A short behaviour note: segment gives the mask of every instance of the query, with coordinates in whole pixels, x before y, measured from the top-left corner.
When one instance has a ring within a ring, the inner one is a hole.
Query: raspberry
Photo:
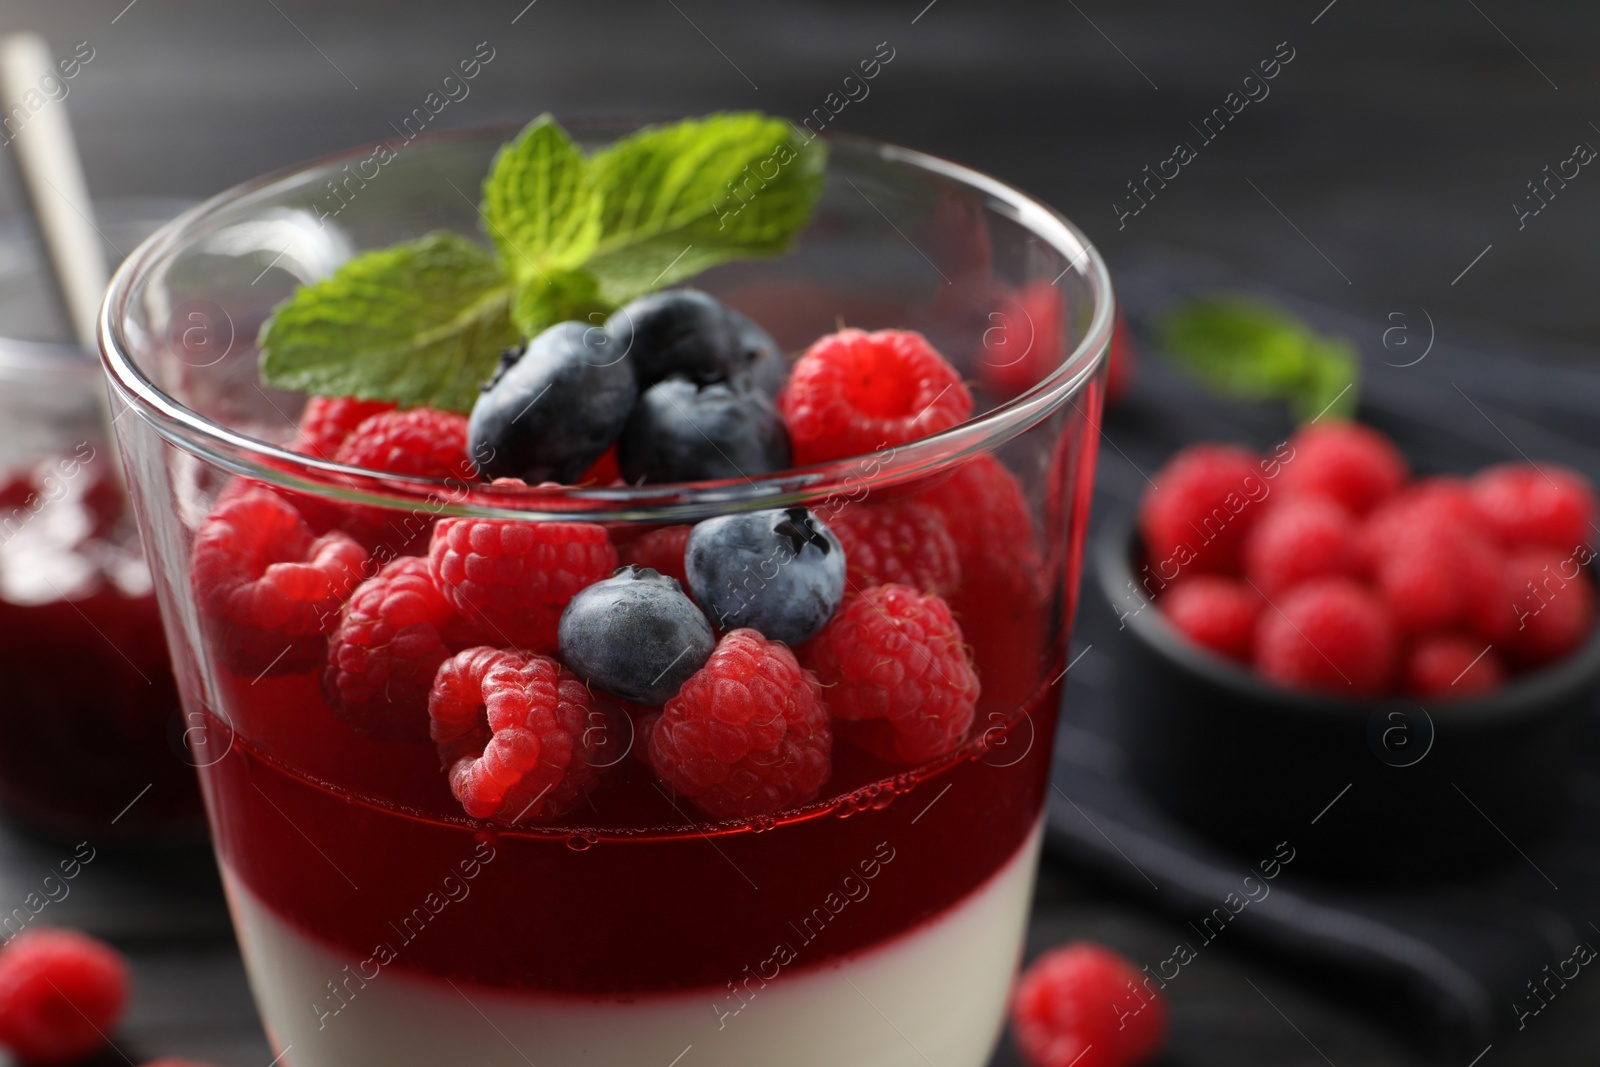
[[[794,466],[804,466],[908,443],[954,426],[970,417],[974,401],[954,368],[917,332],[888,330],[869,333],[856,329],[845,329],[817,340],[795,365],[778,405],[792,441]]]
[[[371,416],[395,409],[392,402],[317,396],[312,396],[307,401],[301,415],[297,435],[292,447],[294,451],[324,459],[332,460],[343,442],[358,426]]]
[[[652,569],[677,580],[683,588],[689,588],[685,562],[685,553],[692,525],[685,524],[652,529],[618,551],[622,562]]]
[[[1571,469],[1553,464],[1509,464],[1493,466],[1477,474],[1470,483],[1473,501],[1485,522],[1502,543],[1511,547],[1543,546],[1569,552],[1590,542],[1596,516],[1595,491],[1587,479]]]
[[[1023,1061],[1031,1067],[1131,1067],[1152,1057],[1166,1040],[1167,1010],[1165,1000],[1125,958],[1095,943],[1078,942],[1048,951],[1032,964],[1020,978],[1011,1002],[1011,1021],[1015,1043]]]
[[[1489,530],[1476,509],[1468,484],[1464,480],[1451,477],[1433,477],[1420,480],[1375,508],[1365,519],[1358,537],[1358,549],[1364,574],[1375,575],[1379,563],[1392,546],[1404,542],[1414,524],[1440,524],[1455,528],[1481,540],[1489,538]]]
[[[1277,597],[1307,579],[1325,575],[1355,576],[1359,572],[1358,528],[1344,508],[1328,499],[1312,496],[1284,501],[1266,512],[1251,530],[1243,545],[1244,574],[1267,598]]]
[[[991,454],[982,454],[952,470],[949,475],[915,497],[939,512],[965,569],[1006,569],[1012,565],[1031,572],[1042,566],[1029,506],[1017,478]]]
[[[331,638],[323,685],[333,712],[357,730],[382,741],[425,742],[429,735],[428,698],[437,670],[447,657],[465,645],[452,645],[451,637],[460,638],[464,623],[434,583],[426,559],[407,557],[392,562],[358,588],[344,610],[338,629]]]
[[[1226,657],[1246,663],[1250,661],[1256,623],[1263,606],[1261,595],[1244,583],[1221,576],[1197,575],[1179,583],[1164,593],[1157,602],[1163,613],[1176,629],[1201,646]]]
[[[612,575],[618,565],[617,554],[604,527],[587,523],[444,519],[435,527],[429,553],[430,571],[436,584],[456,610],[481,623],[500,643],[547,650],[555,648],[559,615],[573,596],[584,587]]]
[[[1331,421],[1318,425],[1306,425],[1289,440],[1293,450],[1292,458],[1283,463],[1281,486],[1288,495],[1318,494],[1330,497],[1358,516],[1364,516],[1376,506],[1399,491],[1407,479],[1407,467],[1404,459],[1389,439],[1373,429],[1351,422]]]
[[[1268,680],[1293,688],[1357,697],[1377,695],[1387,691],[1397,653],[1396,629],[1385,605],[1365,587],[1344,577],[1324,577],[1310,580],[1290,592],[1285,598],[1262,612],[1257,627],[1254,656],[1256,671]]]
[[[1436,634],[1420,638],[1408,654],[1404,669],[1405,691],[1420,699],[1460,699],[1485,694],[1504,685],[1506,671],[1500,657],[1479,638],[1450,634]]]
[[[1050,374],[1059,364],[1063,332],[1064,304],[1061,290],[1047,280],[1039,279],[1025,286],[1019,292],[1002,295],[995,310],[988,315],[988,325],[983,334],[979,371],[987,384],[1002,395],[1013,396],[1026,391]]]
[[[1556,661],[1585,642],[1594,624],[1595,598],[1590,581],[1575,558],[1557,550],[1534,548],[1516,552],[1507,560],[1506,571],[1517,624],[1509,639],[1506,651],[1508,659],[1521,667],[1535,667]]]
[[[786,645],[769,641],[752,629],[735,629],[723,637],[709,660],[642,729],[643,755],[662,781],[716,819],[741,818],[773,812],[814,798],[831,773],[832,732],[816,678],[800,666]]]
[[[621,479],[617,450],[614,445],[607,449],[593,465],[581,476],[576,484],[582,486],[605,487],[617,484]]]
[[[361,423],[340,443],[334,457],[338,463],[390,473],[420,477],[475,479],[475,467],[468,456],[466,417],[425,407],[401,411],[379,412]]]
[[[1399,539],[1382,547],[1375,568],[1375,583],[1397,626],[1404,632],[1417,633],[1447,629],[1461,623],[1471,623],[1482,629],[1496,628],[1496,621],[1487,612],[1503,607],[1499,568],[1490,549],[1469,530],[1438,518],[1412,520],[1400,533]],[[1497,629],[1503,633],[1503,621]]]
[[[592,786],[595,775],[590,727],[605,720],[606,710],[594,700],[585,684],[550,657],[478,646],[459,653],[441,664],[428,699],[431,738],[436,742],[454,794],[469,815],[510,825],[549,819],[564,812]]]
[[[948,596],[961,584],[961,566],[956,547],[938,510],[914,500],[864,502],[847,506],[826,521],[845,549],[848,588],[859,592],[872,586],[893,583],[911,586],[929,594]]]
[[[250,489],[220,504],[195,534],[192,557],[192,581],[203,614],[217,626],[214,635],[228,664],[241,674],[292,673],[321,663],[326,647],[325,635],[337,627],[340,608],[359,582],[367,557],[365,550],[346,534],[335,532],[316,538],[290,503],[268,490]]]
[[[102,942],[72,930],[40,929],[21,933],[0,954],[0,1043],[24,1062],[42,1064],[63,1064],[79,1060],[105,1046],[105,1035],[115,1029],[126,1005],[129,981],[127,966],[118,952]]]
[[[1172,560],[1178,567],[1198,572],[1237,572],[1245,538],[1264,510],[1259,501],[1265,498],[1266,484],[1261,478],[1256,455],[1245,449],[1226,445],[1200,444],[1182,449],[1154,478],[1154,487],[1145,492],[1139,511],[1139,526],[1146,552],[1152,562]]]
[[[850,722],[882,720],[888,727],[865,730],[859,739],[882,756],[910,763],[923,762],[958,748],[970,727],[980,693],[979,681],[963,642],[962,633],[942,597],[924,595],[905,585],[880,585],[848,600],[807,650],[825,690],[829,709],[836,718]]]

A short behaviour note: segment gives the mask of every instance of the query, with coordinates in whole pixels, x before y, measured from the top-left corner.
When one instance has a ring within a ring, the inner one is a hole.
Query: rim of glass
[[[1083,338],[1051,374],[1026,391],[955,427],[901,446],[767,475],[718,481],[634,487],[500,486],[386,474],[303,455],[232,429],[194,411],[160,388],[134,363],[124,333],[125,314],[141,280],[184,247],[220,215],[252,201],[265,202],[313,172],[369,156],[379,142],[368,143],[280,169],[225,190],[171,220],[139,245],[116,270],[101,308],[98,333],[101,359],[114,392],[169,443],[231,472],[288,490],[395,509],[426,508],[431,514],[513,519],[669,522],[704,517],[738,508],[791,506],[845,492],[856,493],[926,477],[1008,441],[1044,419],[1081,391],[1107,358],[1114,320],[1113,290],[1105,262],[1085,234],[1054,209],[990,176],[937,156],[865,138],[829,137],[830,146],[953,181],[987,198],[989,207],[1025,227],[1055,251],[1087,281],[1094,309]],[[503,123],[422,135],[429,144],[512,137],[522,123]],[[577,120],[566,125],[581,139],[589,128],[612,136],[641,124]]]

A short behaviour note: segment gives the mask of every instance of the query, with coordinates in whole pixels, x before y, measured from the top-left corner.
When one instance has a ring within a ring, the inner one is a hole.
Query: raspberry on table
[[[908,585],[923,592],[943,596],[951,595],[961,585],[961,564],[957,549],[939,510],[913,499],[869,500],[847,505],[826,520],[844,548],[847,571],[847,588],[857,591],[889,583]]]
[[[621,562],[655,570],[659,573],[673,578],[687,589],[688,583],[685,561],[686,548],[693,525],[681,524],[653,529],[618,549]]]
[[[958,372],[920,334],[910,331],[845,329],[817,340],[793,367],[790,378],[779,398],[779,411],[788,427],[796,467],[877,451],[930,436],[968,419],[974,403]]]
[[[462,651],[443,662],[436,675],[428,703],[431,737],[436,743],[453,792],[469,815],[510,825],[540,821],[563,814],[592,787],[597,772],[590,744],[595,734],[610,735],[610,730],[591,731],[610,712],[595,701],[585,684],[551,657],[481,646]]]
[[[992,454],[984,453],[958,466],[914,498],[938,511],[958,552],[960,562],[965,570],[1017,569],[1031,574],[1043,567],[1031,512],[1026,496],[1015,476]]]
[[[1479,637],[1456,634],[1433,634],[1419,638],[1407,654],[1403,673],[1405,691],[1420,699],[1453,700],[1482,695],[1502,687],[1506,678],[1506,667],[1494,648]]]
[[[220,503],[195,534],[191,560],[192,580],[202,614],[213,623],[212,635],[229,667],[243,674],[291,673],[321,664],[326,646],[326,635],[338,625],[340,608],[359,583],[368,553],[345,533],[333,532],[317,538],[288,501],[265,489],[248,489]]]
[[[351,397],[312,396],[307,401],[301,413],[296,437],[291,447],[294,451],[326,460],[333,460],[340,445],[359,425],[374,415],[393,410],[396,404],[386,401],[363,400]]]
[[[832,730],[816,677],[801,667],[788,647],[747,628],[726,633],[705,666],[686,682],[659,715],[645,721],[641,734],[643,756],[664,783],[714,818],[729,819],[765,814],[815,798],[831,772]]]
[[[1267,680],[1293,688],[1351,697],[1369,697],[1387,692],[1399,648],[1394,623],[1384,603],[1366,587],[1345,577],[1324,577],[1307,581],[1262,611],[1256,631],[1254,661],[1257,672]]]
[[[1585,643],[1595,623],[1595,594],[1587,573],[1565,552],[1548,548],[1531,548],[1514,552],[1506,562],[1507,581],[1514,606],[1515,627],[1506,643],[1507,659],[1524,668],[1540,666],[1561,658]]]
[[[1376,506],[1398,492],[1407,480],[1408,468],[1403,456],[1389,439],[1377,431],[1357,423],[1331,419],[1325,423],[1304,426],[1290,438],[1293,458],[1283,461],[1279,487],[1288,495],[1319,494],[1332,498],[1357,516],[1364,516]]]
[[[1246,449],[1227,445],[1202,444],[1185,447],[1154,477],[1154,487],[1146,490],[1139,507],[1139,528],[1147,555],[1153,563],[1171,560],[1179,569],[1194,572],[1227,573],[1238,571],[1245,538],[1264,513],[1267,483],[1261,479],[1257,455]]]
[[[1132,1067],[1153,1057],[1165,1043],[1167,1032],[1166,999],[1152,987],[1146,977],[1121,955],[1092,942],[1077,942],[1048,951],[1027,968],[1018,981],[1010,1007],[1013,1038],[1022,1060],[1030,1067]]]
[[[116,1029],[127,1002],[129,982],[128,967],[118,951],[96,939],[74,931],[43,928],[23,931],[0,952],[0,1044],[29,1064],[64,1064],[81,1060],[104,1046],[107,1035]]]
[[[890,733],[872,730],[862,740],[881,755],[908,763],[919,763],[951,751],[960,745],[970,728],[981,689],[960,629],[941,596],[925,595],[906,585],[879,585],[848,599],[827,627],[807,648],[807,654],[824,686],[828,710],[837,718],[848,722],[883,721]]]
[[[1579,546],[1591,544],[1595,540],[1596,498],[1592,485],[1582,474],[1557,464],[1506,463],[1482,470],[1470,481],[1472,500],[1485,523],[1502,544],[1514,548],[1543,546],[1571,553]]]
[[[359,732],[383,741],[421,742],[429,739],[428,697],[437,670],[447,657],[466,645],[452,645],[452,638],[462,634],[463,622],[432,580],[427,559],[408,556],[391,562],[357,589],[343,611],[339,626],[331,636],[323,686],[333,712]]]
[[[591,523],[513,521],[446,518],[436,523],[429,552],[430,573],[446,599],[462,614],[481,623],[496,643],[546,651],[555,649],[560,614],[574,595],[587,586],[611,576],[618,566],[617,554],[604,527]]]
[[[1212,575],[1197,575],[1179,582],[1163,592],[1156,602],[1166,617],[1179,632],[1201,646],[1226,657],[1246,664],[1250,662],[1257,620],[1264,605],[1261,595],[1246,584],[1235,579]]]
[[[1309,496],[1282,501],[1266,512],[1252,528],[1243,545],[1243,573],[1267,598],[1277,597],[1309,578],[1327,575],[1355,576],[1359,572],[1358,526],[1342,506],[1324,497]]]

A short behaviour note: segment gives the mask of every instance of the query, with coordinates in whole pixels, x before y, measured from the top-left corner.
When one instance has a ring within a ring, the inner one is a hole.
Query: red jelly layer
[[[1044,803],[1059,685],[1046,685],[1016,712],[985,701],[968,750],[941,765],[898,775],[842,744],[835,751],[835,783],[862,783],[843,804],[821,804],[773,825],[694,828],[634,755],[613,766],[592,799],[597,827],[559,832],[511,830],[448,815],[452,804],[430,746],[378,745],[353,736],[320,704],[312,677],[230,684],[237,734],[214,717],[206,742],[215,762],[201,771],[221,859],[269,908],[306,933],[349,954],[354,972],[380,965],[497,987],[573,995],[621,996],[727,986],[788,945],[800,970],[867,949],[934,918],[982,885],[1019,850]]]

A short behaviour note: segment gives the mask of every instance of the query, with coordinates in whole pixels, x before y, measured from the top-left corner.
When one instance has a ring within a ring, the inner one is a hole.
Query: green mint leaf
[[[1245,297],[1215,296],[1187,300],[1163,314],[1156,328],[1159,347],[1177,364],[1211,390],[1229,398],[1252,400],[1286,400],[1298,419],[1309,420],[1324,412],[1346,418],[1354,413],[1359,396],[1360,364],[1355,348],[1345,339],[1321,337],[1303,321],[1272,305]]]
[[[602,325],[616,306],[600,298],[596,278],[584,271],[572,271],[527,279],[519,286],[511,308],[512,321],[523,336],[531,338],[556,323],[572,320],[585,321],[597,326]]]
[[[509,314],[516,288],[491,255],[466,237],[438,231],[409,244],[367,253],[344,264],[329,278],[296,291],[264,325],[259,337],[261,378],[267,386],[324,395],[389,400],[404,406],[428,405],[460,412],[470,411],[482,382],[491,374],[502,351],[520,339]]]
[[[584,266],[596,276],[603,297],[619,304],[654,288],[666,286],[730,259],[763,257],[781,253],[807,221],[822,188],[825,151],[821,141],[807,140],[788,123],[755,113],[729,113],[642,130],[594,156],[590,162],[596,189],[602,199],[601,232],[595,252]]]
[[[579,266],[593,252],[601,230],[601,205],[587,161],[559,124],[547,113],[523,129],[516,139],[500,149],[483,184],[482,211],[486,228],[495,243],[506,272],[522,280]]]

